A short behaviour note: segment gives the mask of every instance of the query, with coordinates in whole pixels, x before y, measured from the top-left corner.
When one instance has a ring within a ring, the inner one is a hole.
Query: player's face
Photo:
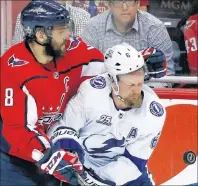
[[[133,0],[124,1],[126,2],[124,4],[123,1],[119,0],[111,0],[113,1],[109,3],[109,8],[112,13],[115,20],[119,23],[125,25],[132,23],[135,19],[135,18],[138,8],[139,1]]]
[[[66,43],[69,38],[69,26],[65,25],[63,26],[57,26],[53,28],[52,32],[52,36],[51,45],[54,51],[61,56],[63,56],[65,54],[66,50]]]
[[[119,84],[120,92],[120,96],[124,99],[125,103],[128,107],[132,107],[140,98],[143,85],[144,79],[144,71],[142,70],[138,70],[138,71],[130,73],[125,75],[121,75],[120,77]]]

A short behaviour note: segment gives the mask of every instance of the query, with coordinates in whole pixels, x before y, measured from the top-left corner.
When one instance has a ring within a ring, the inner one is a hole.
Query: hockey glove
[[[149,80],[151,78],[160,78],[166,75],[166,58],[162,51],[151,47],[141,51],[141,53],[143,56],[146,64],[145,65],[145,70],[146,80]]]
[[[72,185],[77,185],[78,183],[76,175],[77,174],[81,175],[83,172],[83,166],[79,160],[79,159],[77,155],[64,150],[65,149],[62,149],[57,145],[53,146],[51,147],[53,148],[48,149],[46,153],[45,152],[43,158],[36,163],[36,164],[42,171],[43,172],[54,176],[61,181],[66,182]]]
[[[67,127],[66,127],[60,126],[62,127],[58,127],[53,133],[53,134],[50,138],[53,144],[58,146],[63,149],[67,151],[69,151],[73,153],[78,155],[79,159],[82,164],[84,163],[84,152],[80,144],[79,138],[77,133],[74,129]]]

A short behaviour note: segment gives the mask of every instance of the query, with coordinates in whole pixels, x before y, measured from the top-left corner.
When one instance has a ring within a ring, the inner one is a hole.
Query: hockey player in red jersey
[[[198,1],[196,0],[195,0],[193,4],[192,5],[191,12],[188,18],[184,27],[184,36],[186,48],[188,56],[188,60],[189,68],[191,75],[196,76],[198,75]]]
[[[188,12],[187,11],[187,16],[186,16],[179,22],[177,26],[178,28],[182,28],[182,30],[184,30],[184,37],[187,54],[189,70],[190,70],[190,74],[193,76],[197,76],[198,74],[198,1],[196,0],[194,0],[192,3],[190,8]],[[184,29],[183,28],[184,25]]]
[[[75,132],[71,129],[68,134],[62,134],[70,137],[58,140],[53,145],[46,135],[46,131],[57,121],[62,117],[62,114],[68,101],[75,93],[80,83],[88,77],[103,73],[103,54],[91,46],[87,46],[80,38],[69,38],[69,15],[67,10],[57,2],[52,1],[32,1],[25,7],[21,14],[21,22],[24,27],[25,37],[24,41],[10,48],[1,58],[1,93],[0,152],[0,185],[3,186],[55,186],[59,180],[75,185],[77,184],[76,173],[82,174],[83,152],[81,147],[78,141],[74,140]],[[164,73],[159,66],[164,64],[163,55],[158,52],[152,52],[150,66],[155,65],[155,61],[159,62],[156,67],[150,69],[152,76],[161,77]],[[145,54],[150,54],[147,49]],[[95,82],[100,85],[101,82]],[[155,60],[159,57],[159,61]]]
[[[92,47],[87,45],[79,38],[69,38],[69,13],[63,6],[54,1],[32,1],[26,6],[22,12],[21,20],[24,27],[25,35],[26,36],[24,41],[10,48],[1,58],[1,108],[0,139],[1,143],[0,150],[0,164],[1,168],[0,186],[11,186],[56,185],[57,180],[61,180],[76,185],[77,183],[75,173],[81,174],[83,170],[82,166],[83,160],[83,153],[79,144],[68,138],[68,147],[64,150],[60,143],[52,145],[45,133],[48,129],[52,125],[61,118],[64,110],[69,98],[73,96],[80,83],[84,78],[102,73],[103,67],[103,55],[99,51]]]

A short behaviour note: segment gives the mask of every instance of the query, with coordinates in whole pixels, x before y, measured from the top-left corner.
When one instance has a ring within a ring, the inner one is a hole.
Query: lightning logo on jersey
[[[125,144],[125,140],[124,136],[122,139],[116,139],[114,135],[110,133],[106,134],[108,135],[99,135],[95,134],[88,137],[83,141],[83,144],[85,148],[85,151],[88,152],[91,157],[98,158],[104,157],[110,159],[115,157],[116,153],[115,152],[115,148],[117,151],[118,147],[121,155],[122,154],[124,150]],[[98,146],[96,148],[95,142],[97,141]]]
[[[57,125],[70,127],[79,132],[79,137],[85,153],[85,159],[84,166],[89,169],[89,168],[93,169],[100,178],[104,180],[109,180],[114,182],[118,185],[123,185],[132,180],[134,180],[141,175],[145,168],[146,163],[150,157],[155,145],[157,144],[158,138],[157,134],[161,131],[165,121],[166,111],[161,103],[161,102],[154,92],[148,86],[144,85],[142,90],[144,94],[144,100],[141,107],[136,109],[120,110],[115,107],[114,101],[110,95],[111,91],[111,85],[109,77],[107,73],[101,75],[83,82],[76,96],[70,100],[64,113],[64,115]],[[119,180],[117,175],[121,170],[125,170],[126,174],[119,175]],[[50,137],[53,133],[53,129],[52,127],[49,136]]]

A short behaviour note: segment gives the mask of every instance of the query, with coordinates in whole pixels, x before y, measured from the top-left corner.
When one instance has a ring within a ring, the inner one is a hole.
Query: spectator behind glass
[[[86,25],[88,21],[90,18],[90,14],[84,10],[83,9],[71,6],[72,2],[73,3],[71,0],[69,1],[65,1],[63,0],[58,2],[62,3],[61,4],[65,6],[68,11],[69,11],[72,22],[72,34],[78,36],[79,36]],[[12,43],[13,45],[18,43],[21,42],[24,38],[24,33],[23,28],[21,24],[21,13],[19,13],[17,17],[15,29]]]
[[[175,75],[174,64],[172,58],[173,52],[172,47],[172,43],[169,36],[165,26],[161,21],[152,15],[146,12],[138,11],[139,4],[139,0],[125,1],[127,2],[119,1],[114,1],[110,0],[108,3],[110,9],[101,14],[94,17],[90,20],[82,33],[82,37],[84,41],[105,53],[107,49],[112,47],[123,42],[128,43],[139,51],[149,47],[153,47],[158,49],[162,51],[165,55],[167,59],[167,75]]]
[[[103,12],[108,9],[108,1],[106,0],[73,0],[73,4],[72,4],[73,6],[82,8],[89,12],[92,16],[92,17]],[[139,9],[143,11],[147,11],[148,9],[149,4],[150,6],[149,0],[140,0],[140,4]],[[97,6],[97,11],[96,9]]]
[[[184,26],[183,31],[184,29],[184,36],[186,48],[188,58],[188,62],[190,73],[193,76],[197,76],[198,74],[198,1],[196,0],[194,0],[190,9],[186,17],[181,20],[178,25],[178,27],[180,27]]]
[[[62,4],[63,4],[70,13],[71,19],[73,23],[73,27],[72,31],[73,35],[79,36],[86,25],[88,21],[90,18],[90,14],[86,11],[81,8],[76,7],[72,6],[73,2],[73,0],[61,0],[63,1],[58,1]]]
[[[91,17],[93,17],[97,15],[98,13],[97,6],[95,2],[95,0],[89,0],[88,12],[90,13]]]

